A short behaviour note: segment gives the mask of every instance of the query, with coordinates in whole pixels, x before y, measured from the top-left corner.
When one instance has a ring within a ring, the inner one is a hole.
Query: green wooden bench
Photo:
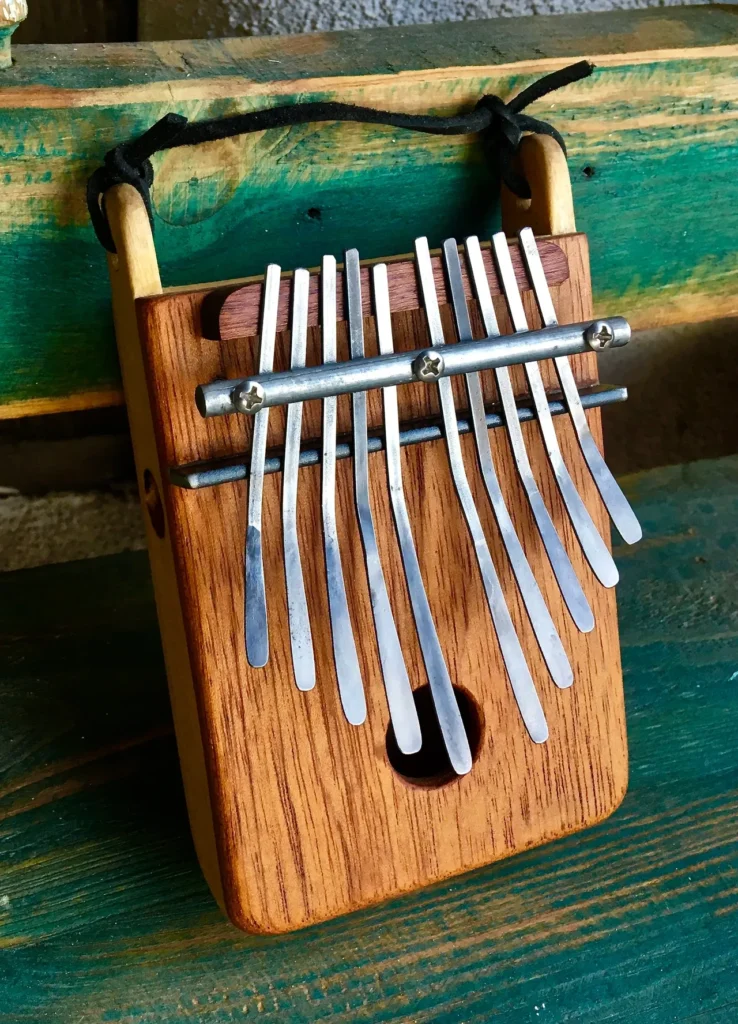
[[[22,1022],[342,1021],[535,1022],[731,1022],[736,1020],[738,920],[738,573],[738,456],[654,471],[624,479],[648,537],[635,549],[616,548],[622,579],[619,596],[631,762],[630,790],[615,816],[595,828],[431,890],[280,939],[243,936],[226,923],[205,887],[190,843],[145,554],[133,554],[0,575],[0,677],[2,746],[0,924],[1,1022]]]
[[[738,751],[738,577],[738,456],[651,471],[623,481],[647,533],[636,549],[615,548],[622,578],[618,593],[631,755],[631,788],[618,813],[594,829],[385,906],[278,939],[244,936],[228,925],[205,888],[189,838],[146,556],[131,554],[0,575],[0,944],[0,1022],[346,1021],[457,1022],[734,1021],[738,1015]],[[581,56],[594,56],[600,69],[576,97],[562,93],[547,114],[568,135],[578,224],[591,235],[596,302],[644,327],[737,312],[734,165],[738,10],[724,7],[498,22],[286,39],[103,47],[15,48],[14,67],[0,71],[0,263],[6,284],[5,324],[0,346],[0,416],[83,408],[121,401],[104,263],[82,207],[83,181],[108,147],[143,129],[169,108],[205,117],[260,102],[275,89],[286,95],[377,98],[396,107],[413,88],[422,107],[424,80],[438,84],[451,61],[466,70],[438,109],[450,110],[484,87],[507,95],[539,74]],[[260,180],[234,148],[225,174],[221,158],[162,160],[157,179],[157,241],[168,284],[227,277],[259,269],[274,240],[257,232],[285,180]],[[392,205],[418,199],[402,237],[420,229],[463,232],[487,183],[481,160],[447,140],[417,141],[393,183],[410,177],[395,200],[386,199],[390,144],[377,130],[357,130],[350,150],[358,208],[387,216],[358,219],[355,241],[368,256],[401,248]],[[301,130],[280,141],[323,169],[294,181],[273,231],[290,229],[303,262],[341,245],[347,184],[324,171],[335,129]],[[251,244],[246,263],[234,243],[246,230]],[[450,197],[439,214],[437,195]]]

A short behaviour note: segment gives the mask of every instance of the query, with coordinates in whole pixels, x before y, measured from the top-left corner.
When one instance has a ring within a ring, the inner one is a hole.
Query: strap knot
[[[115,253],[116,249],[105,208],[105,194],[111,187],[122,184],[129,184],[138,191],[146,207],[152,229],[154,225],[150,191],[154,180],[154,172],[150,157],[156,152],[170,148],[189,122],[186,117],[170,112],[138,138],[121,143],[105,154],[103,165],[90,176],[87,185],[87,201],[88,209],[97,238],[108,252]]]

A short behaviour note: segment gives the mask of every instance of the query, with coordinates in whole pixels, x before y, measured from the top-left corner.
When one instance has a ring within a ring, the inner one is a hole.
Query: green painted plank
[[[619,599],[631,759],[631,788],[621,809],[603,825],[430,890],[289,937],[265,938],[242,936],[223,921],[199,875],[189,840],[177,772],[145,557],[128,555],[0,576],[0,689],[3,711],[0,733],[0,935],[4,984],[0,1023],[239,1021],[440,1022],[444,1024],[615,1022],[662,1024],[667,1021],[733,1022],[738,1004],[735,952],[738,936],[738,762],[734,727],[738,708],[738,457],[643,473],[624,481],[647,533],[641,546],[615,549],[622,577]]]
[[[112,145],[139,134],[170,109],[201,119],[280,102],[332,98],[389,107],[450,111],[466,107],[485,91],[511,96],[555,63],[586,54],[611,53],[593,77],[546,100],[533,111],[551,118],[568,138],[578,224],[591,235],[595,303],[602,312],[625,312],[640,326],[734,313],[738,200],[732,164],[738,133],[738,53],[735,8],[700,8],[520,19],[273,39],[208,40],[176,44],[15,48],[15,66],[0,75],[0,274],[5,283],[5,327],[0,338],[0,416],[31,400],[82,401],[88,392],[111,395],[120,388],[103,255],[92,234],[84,206],[84,181]],[[476,144],[364,126],[324,125],[301,127],[169,154],[159,158],[155,195],[157,243],[165,284],[191,284],[258,273],[269,260],[317,265],[323,253],[356,244],[367,258],[409,251],[414,237],[425,232],[435,245],[448,235],[487,234],[498,224],[497,188]]]
[[[202,152],[177,153],[162,159],[155,193],[158,247],[165,284],[183,284],[258,273],[267,260],[316,265],[323,253],[356,244],[367,257],[410,250],[414,236],[426,232],[434,245],[450,234],[488,233],[498,224],[494,186],[476,148],[417,135],[392,146],[399,134],[372,128],[327,126],[272,133],[257,141],[235,142],[203,161]],[[578,224],[590,234],[596,305],[602,312],[620,312],[642,322],[687,303],[695,299],[717,314],[723,299],[733,303],[738,202],[731,201],[736,185],[731,163],[736,139],[735,98],[700,124],[702,99],[677,97],[678,85],[699,72],[707,93],[738,92],[737,58],[719,58],[684,67],[680,62],[600,69],[592,80],[558,97],[551,117],[568,135]],[[173,106],[191,116],[211,116],[223,110],[221,102],[172,104],[169,100],[99,108],[0,110],[0,270],[6,282],[7,329],[0,339],[0,401],[8,402],[114,388],[119,384],[109,308],[109,290],[103,255],[88,226],[83,201],[84,180],[111,144],[139,133]],[[535,76],[506,76],[472,81],[476,93],[491,87],[507,95]],[[667,104],[662,95],[645,106],[656,78],[675,91]],[[642,110],[653,122],[648,131],[632,129],[632,118]],[[707,182],[721,203],[703,201]],[[603,109],[602,97],[617,96],[611,110]],[[581,121],[597,116],[597,125],[581,130]],[[688,115],[689,129],[678,128]]]

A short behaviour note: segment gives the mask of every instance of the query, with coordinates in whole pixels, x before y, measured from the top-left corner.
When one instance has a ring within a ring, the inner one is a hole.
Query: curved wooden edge
[[[136,190],[131,185],[118,185],[106,194],[105,205],[116,245],[117,253],[107,255],[112,286],[119,292],[123,287],[134,299],[147,295],[161,294],[162,287],[152,230],[144,203]]]
[[[138,193],[128,184],[111,189],[106,198],[106,206],[117,253],[108,257],[116,335],[134,452],[139,491],[143,504],[147,541],[176,735],[190,823],[197,855],[204,875],[216,899],[223,906],[223,889],[220,865],[216,844],[207,769],[186,633],[180,600],[176,567],[171,546],[169,516],[164,521],[163,537],[156,532],[157,518],[145,513],[157,491],[166,512],[168,482],[162,474],[150,405],[144,358],[140,340],[135,305],[136,298],[161,294],[161,282],[155,247],[147,212]],[[144,484],[152,478],[156,487]]]
[[[523,200],[514,195],[503,184],[501,194],[502,227],[508,236],[515,235],[523,227],[531,227],[537,236],[567,234],[576,232],[572,191],[566,156],[553,138],[539,135],[527,135],[522,141],[519,151],[520,168],[530,184],[532,196],[531,200]]]

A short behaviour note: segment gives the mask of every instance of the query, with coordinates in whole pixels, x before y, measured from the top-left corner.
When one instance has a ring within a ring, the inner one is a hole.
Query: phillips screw
[[[585,335],[586,340],[592,349],[596,351],[600,351],[609,347],[614,339],[614,333],[609,325],[603,321],[596,321],[586,330]]]
[[[259,411],[264,404],[265,394],[263,386],[258,382],[255,381],[247,382],[234,390],[232,397],[233,404],[239,412],[249,414],[253,414]]]
[[[440,354],[432,351],[428,351],[417,356],[413,363],[413,371],[417,379],[423,381],[434,381],[439,379],[443,373],[444,369],[444,361]]]

